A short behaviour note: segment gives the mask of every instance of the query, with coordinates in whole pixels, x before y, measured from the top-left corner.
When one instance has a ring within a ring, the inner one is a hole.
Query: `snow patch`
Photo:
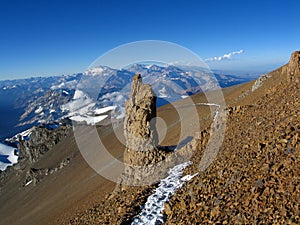
[[[109,115],[93,116],[87,116],[75,115],[77,116],[73,116],[69,118],[73,121],[80,122],[85,122],[89,125],[94,125],[99,122],[107,118],[108,116]]]
[[[98,67],[92,68],[85,71],[84,74],[84,75],[91,76],[99,76],[97,75],[106,76],[110,76],[112,72],[113,73],[117,71],[116,70],[106,66],[100,66]]]
[[[198,175],[198,173],[193,174],[195,175],[187,175],[182,178],[181,177],[181,181],[185,181],[185,182],[190,180],[194,177]]]
[[[115,109],[117,107],[115,106],[109,106],[107,107],[96,109],[94,111],[95,114],[102,114],[110,111]]]
[[[175,193],[177,189],[181,188],[185,182],[193,178],[196,174],[192,175],[188,175],[182,178],[181,177],[184,169],[192,163],[190,162],[185,162],[178,165],[169,170],[168,174],[169,174],[166,178],[162,179],[158,187],[152,195],[148,197],[147,201],[143,207],[142,212],[133,220],[132,225],[142,225],[144,224],[151,225],[164,224],[164,219],[163,214],[161,213],[164,209],[164,204],[169,201],[169,198]]]
[[[23,137],[30,137],[30,136],[32,132],[32,128],[27,130],[26,130],[18,134],[18,136],[21,135]]]
[[[77,89],[74,94],[73,98],[74,100],[81,99],[81,98],[85,99],[89,98],[86,93],[85,93],[82,91]]]
[[[17,163],[18,159],[18,157],[15,153],[16,148],[11,147],[0,143],[0,170],[4,171],[7,167],[7,166],[11,166],[16,163]]]
[[[33,129],[33,127],[29,129],[17,134],[10,138],[6,138],[5,141],[7,142],[14,143],[12,142],[17,142],[19,139],[19,135],[21,138],[21,140],[29,140],[31,134]]]
[[[33,182],[33,180],[28,181],[25,185],[26,186],[27,186]]]
[[[63,89],[63,93],[67,95],[69,95],[69,92],[68,92],[64,90]]]
[[[35,110],[35,114],[38,114],[42,112],[43,108],[44,107],[39,106],[39,108]]]
[[[256,80],[251,89],[252,91],[252,92],[261,87],[266,80],[272,76],[269,74],[264,74],[262,75]]]
[[[56,85],[53,85],[49,88],[52,90],[62,89],[63,88],[71,90],[76,88],[76,86],[78,82],[78,80],[72,80],[70,81],[65,82],[63,80],[61,83]]]
[[[101,115],[115,109],[117,107],[115,106],[109,106],[102,108],[97,108],[95,109],[96,102],[92,99],[84,92],[80,90],[76,90],[72,101],[66,104],[61,107],[62,111],[67,111],[68,113],[66,117],[70,118],[72,121],[79,122],[84,122],[88,125],[94,125],[99,122],[107,118],[109,116],[107,115]]]
[[[83,115],[85,114],[96,104],[87,94],[80,90],[76,90],[72,101],[65,104],[61,106],[61,110],[63,111],[67,111],[70,113],[66,116],[68,117],[71,117],[77,115]]]
[[[165,86],[163,87],[159,90],[159,97],[162,98],[170,98],[170,97],[167,93],[166,87]]]

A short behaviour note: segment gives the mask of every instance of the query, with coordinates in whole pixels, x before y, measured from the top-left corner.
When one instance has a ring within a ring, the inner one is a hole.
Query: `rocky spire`
[[[292,76],[295,75],[300,75],[300,51],[296,51],[292,53],[290,60],[288,64],[288,75]]]
[[[132,88],[130,98],[125,104],[126,113],[124,123],[124,134],[126,141],[126,150],[124,154],[124,162],[134,166],[137,165],[145,165],[150,164],[157,159],[158,151],[156,147],[158,143],[157,133],[155,129],[156,105],[156,96],[149,84],[143,84],[141,76],[138,74],[134,76],[132,83]]]

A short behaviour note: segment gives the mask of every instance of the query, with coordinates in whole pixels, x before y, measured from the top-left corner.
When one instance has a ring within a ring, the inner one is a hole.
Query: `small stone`
[[[264,183],[260,178],[258,181],[257,179],[254,183],[255,188],[259,188],[260,189],[264,187]]]

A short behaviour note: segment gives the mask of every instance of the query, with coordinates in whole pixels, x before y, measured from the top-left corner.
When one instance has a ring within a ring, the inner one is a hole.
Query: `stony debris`
[[[4,185],[5,185],[6,182],[10,174],[11,174],[15,172],[14,168],[14,164],[13,166],[8,166],[5,171],[1,171],[0,169],[0,188]]]
[[[264,81],[271,77],[271,75],[269,74],[264,74],[262,75],[257,79],[253,85],[251,91],[252,89],[252,92],[261,87]]]
[[[22,184],[23,187],[25,187],[31,184],[34,185],[35,185],[39,182],[46,176],[50,175],[62,169],[70,163],[70,158],[65,158],[57,167],[53,168],[45,168],[41,169],[31,168],[30,169],[26,174],[26,176]]]
[[[171,197],[169,202],[164,205],[164,214],[165,224],[300,224],[300,91],[300,85],[299,81],[300,75],[300,63],[299,56],[300,52],[295,52],[288,64],[270,73],[269,78],[263,81],[263,85],[253,91],[250,91],[244,98],[240,98],[227,107],[225,111],[227,115],[226,131],[223,143],[215,160],[204,170],[199,172],[199,164],[205,153],[207,145],[213,130],[205,129],[196,134],[192,141],[186,144],[177,154],[178,158],[191,154],[193,163],[185,169],[183,175],[199,174],[190,180]],[[140,206],[144,205],[148,196],[154,192],[156,185],[139,187],[128,187],[116,195],[111,195],[104,199],[102,204],[80,214],[70,220],[70,224],[130,224],[133,217],[140,212]]]
[[[234,106],[227,109],[228,113],[227,128],[223,145],[214,163],[203,173],[198,175],[172,197],[166,208],[165,213],[168,219],[166,224],[275,224],[300,224],[300,137],[300,118],[299,114],[300,102],[299,83],[290,81],[286,73],[277,71],[270,77],[268,83],[277,78],[280,82],[273,83],[266,91],[260,88],[261,96],[250,105]],[[196,172],[198,167],[194,166],[187,169],[187,173]],[[200,157],[194,156],[194,164],[198,163]],[[300,73],[291,78],[296,80]]]

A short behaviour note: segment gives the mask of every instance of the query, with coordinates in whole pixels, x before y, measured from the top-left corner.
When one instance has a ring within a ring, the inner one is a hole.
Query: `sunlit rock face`
[[[291,75],[300,75],[300,51],[296,51],[292,53],[290,60],[288,64],[288,74]]]
[[[155,125],[154,120],[156,116],[156,96],[149,84],[143,84],[141,76],[138,73],[133,79],[132,84],[132,88],[130,98],[125,104],[126,112],[124,122],[124,134],[126,141],[126,150],[124,154],[124,162],[130,165],[135,166],[143,166],[148,165],[161,160],[162,159],[159,152],[157,148],[158,143],[157,132],[154,125]]]

